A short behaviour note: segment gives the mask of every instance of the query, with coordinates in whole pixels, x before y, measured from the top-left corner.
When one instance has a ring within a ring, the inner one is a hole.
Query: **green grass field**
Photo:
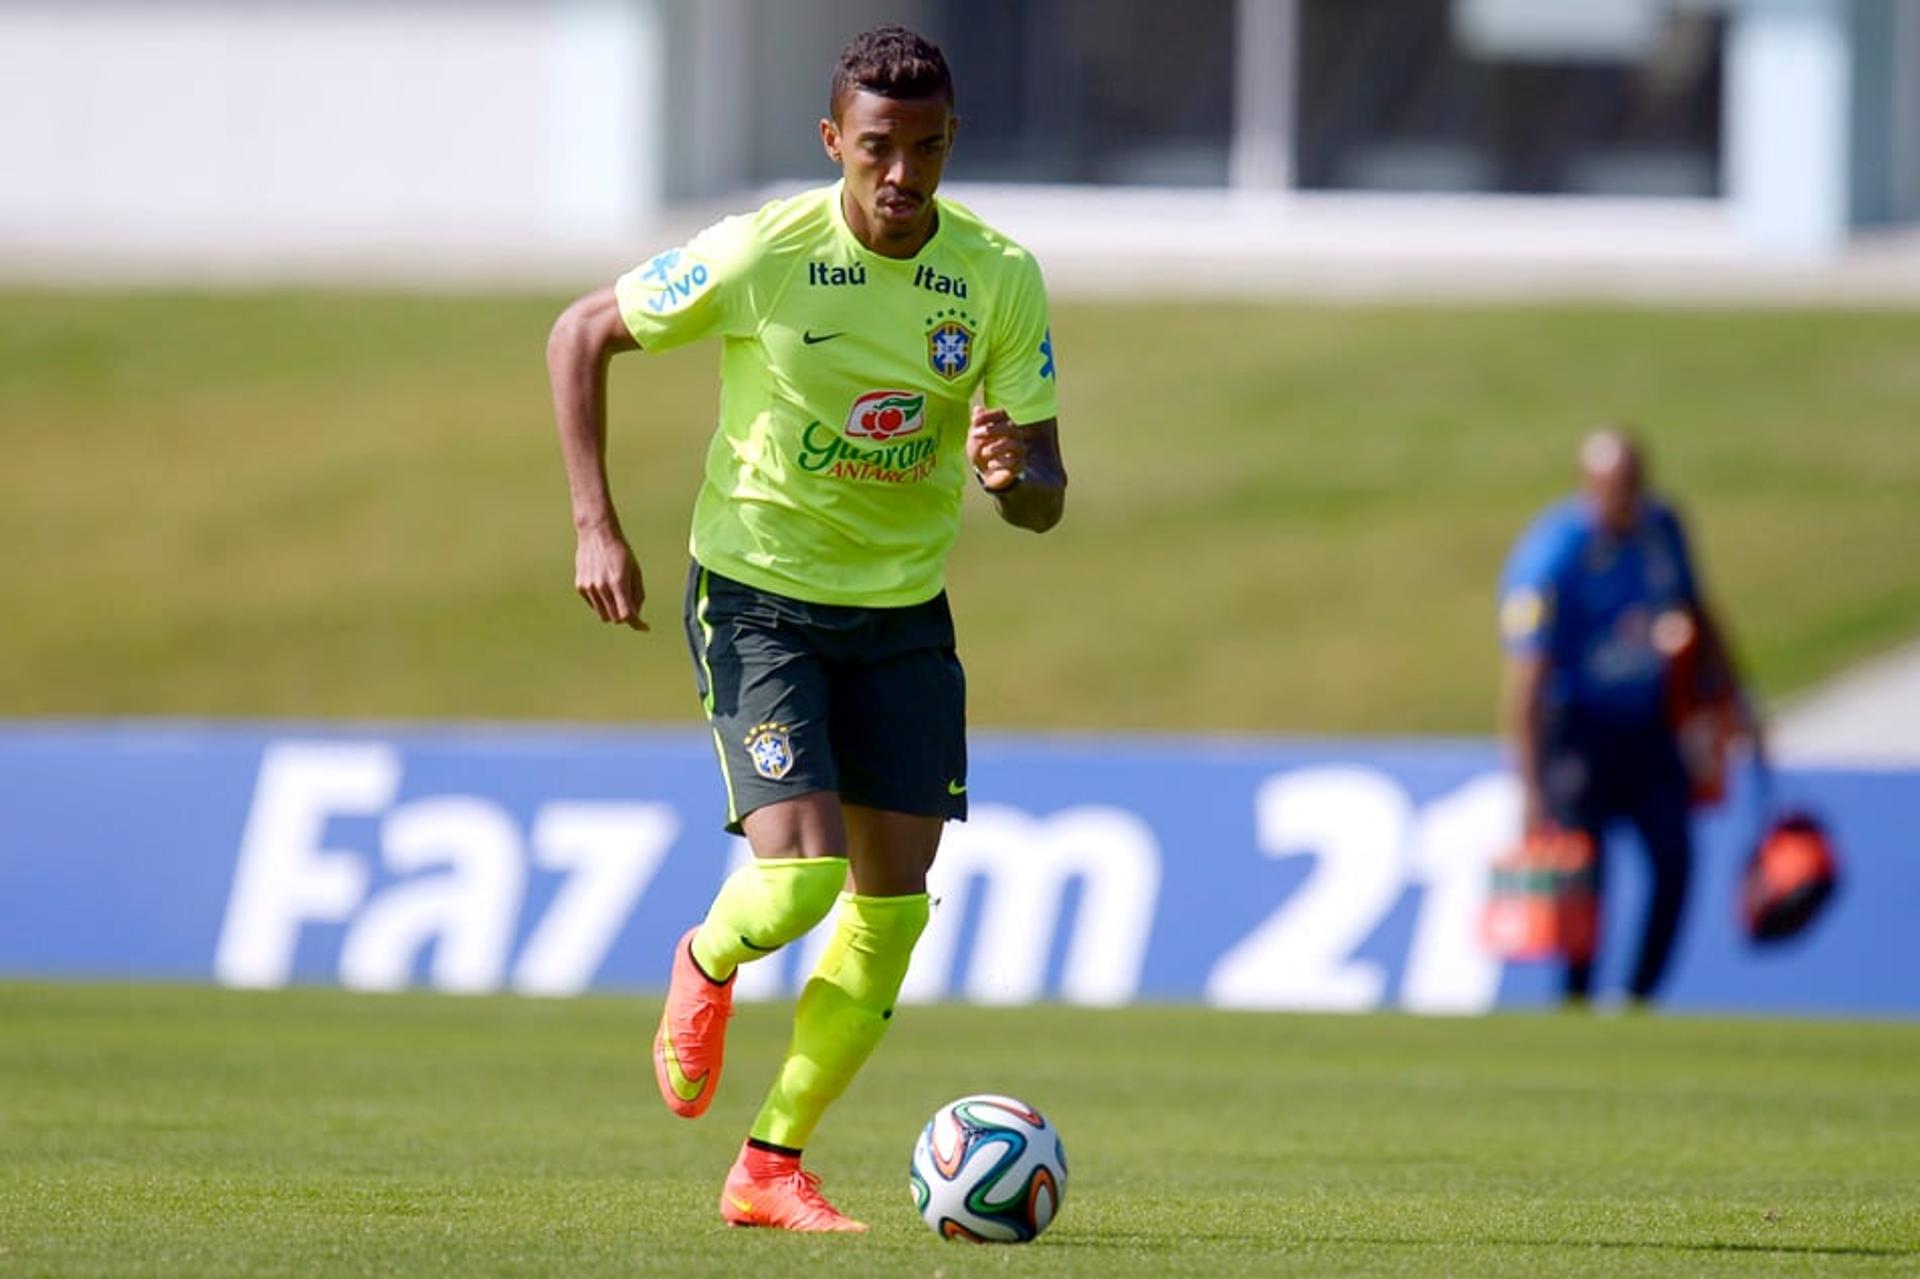
[[[654,1097],[646,1051],[655,1002],[601,997],[572,1001],[0,984],[0,1273],[26,1275],[786,1275],[1266,1276],[1920,1274],[1920,1026],[1544,1015],[1462,1020],[1221,1014],[1195,1010],[911,1009],[811,1148],[830,1195],[874,1226],[871,1236],[822,1240],[726,1229],[714,1213],[718,1187],[786,1031],[783,1006],[743,1007],[730,1045],[729,1078],[712,1113],[692,1125],[669,1116]],[[1064,1214],[1032,1247],[983,1249],[937,1241],[912,1212],[904,1172],[913,1134],[940,1101],[981,1088],[1013,1091],[1041,1104],[1065,1133],[1072,1169]]]
[[[1063,431],[1074,483],[1068,522],[1041,540],[997,526],[977,494],[951,574],[977,724],[1014,727],[1488,732],[1493,698],[1492,583],[1505,548],[1530,513],[1569,485],[1577,435],[1603,416],[1643,421],[1663,478],[1685,499],[1714,584],[1766,690],[1782,694],[1920,631],[1920,429],[1920,314],[1547,307],[1407,308],[1140,302],[1059,307]],[[561,298],[0,293],[0,598],[0,715],[128,714],[493,717],[684,723],[698,714],[676,625],[687,514],[714,409],[714,350],[620,360],[613,383],[615,482],[652,587],[652,638],[595,626],[571,592],[571,538],[543,376],[543,336]]]

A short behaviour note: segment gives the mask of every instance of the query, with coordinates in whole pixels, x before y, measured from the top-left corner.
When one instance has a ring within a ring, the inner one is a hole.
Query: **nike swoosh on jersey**
[[[809,329],[803,332],[803,344],[812,345],[832,340],[843,335],[844,331],[839,331],[817,335],[813,334]]]
[[[663,1027],[662,1034],[662,1052],[670,1085],[675,1093],[684,1101],[693,1102],[700,1095],[706,1079],[705,1074],[697,1080],[689,1079],[682,1070],[669,1033]]]
[[[957,796],[965,794],[967,789],[966,785],[963,781],[950,780],[947,785],[947,791],[950,796]]]

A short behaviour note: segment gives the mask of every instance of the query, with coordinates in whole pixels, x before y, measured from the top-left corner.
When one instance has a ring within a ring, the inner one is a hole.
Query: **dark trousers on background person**
[[[1619,722],[1566,709],[1549,725],[1544,777],[1550,815],[1561,828],[1586,832],[1595,850],[1595,892],[1603,913],[1607,832],[1622,820],[1632,825],[1649,860],[1651,890],[1627,992],[1636,999],[1652,999],[1666,973],[1687,899],[1692,865],[1690,782],[1675,739],[1664,718]],[[1593,960],[1567,965],[1564,991],[1569,999],[1585,1000],[1592,992]]]

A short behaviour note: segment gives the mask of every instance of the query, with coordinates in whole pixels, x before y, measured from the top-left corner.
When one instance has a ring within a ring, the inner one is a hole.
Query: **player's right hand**
[[[627,625],[638,632],[650,630],[639,614],[645,598],[643,578],[636,558],[623,536],[613,529],[597,528],[580,530],[576,551],[576,591],[602,621]]]

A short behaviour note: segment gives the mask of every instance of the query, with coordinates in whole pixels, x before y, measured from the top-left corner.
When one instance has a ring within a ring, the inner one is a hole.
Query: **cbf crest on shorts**
[[[956,308],[946,310],[928,318],[927,344],[929,365],[942,378],[952,380],[964,374],[971,365],[974,330],[971,326],[973,317]]]
[[[790,771],[795,761],[787,725],[769,722],[757,725],[746,734],[744,743],[758,775],[769,780],[782,780]]]

